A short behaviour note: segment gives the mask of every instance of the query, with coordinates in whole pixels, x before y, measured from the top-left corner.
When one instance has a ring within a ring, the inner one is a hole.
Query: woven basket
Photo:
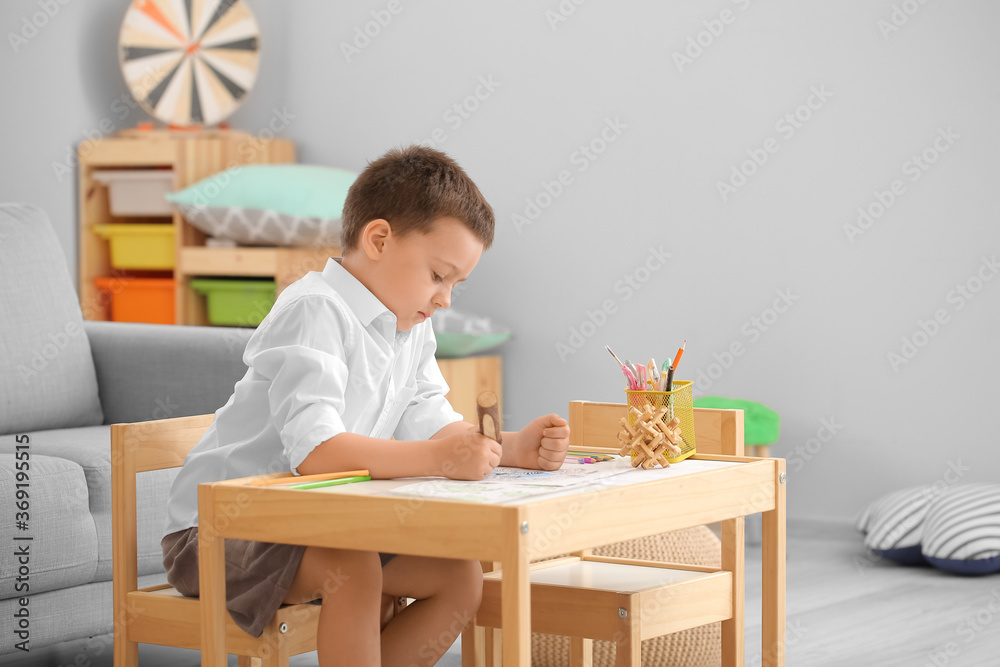
[[[721,567],[721,545],[719,540],[706,525],[685,529],[607,545],[594,550],[594,555],[681,563],[714,567]],[[721,664],[721,623],[717,622],[642,641],[641,648],[643,667],[716,667]],[[569,663],[569,638],[541,633],[532,633],[532,667],[567,667]],[[595,640],[593,644],[593,667],[613,667],[615,662],[615,647],[611,641]]]

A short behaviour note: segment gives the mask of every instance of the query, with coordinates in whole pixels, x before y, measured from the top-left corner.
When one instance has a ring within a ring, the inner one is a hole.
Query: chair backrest
[[[583,401],[570,401],[569,406],[570,448],[583,448],[589,451],[601,451],[617,453],[620,448],[617,435],[621,428],[618,420],[627,415],[627,405],[623,403],[607,403]],[[698,454],[708,454],[738,456],[744,456],[744,410],[733,410],[694,408],[694,420]]]
[[[214,414],[208,414],[125,424],[111,424],[111,447],[113,567],[114,597],[123,604],[125,593],[137,590],[137,526],[136,503],[136,473],[182,466],[187,453],[194,447],[214,419]]]

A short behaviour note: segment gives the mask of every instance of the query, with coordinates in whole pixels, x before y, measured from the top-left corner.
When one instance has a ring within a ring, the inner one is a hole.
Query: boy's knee
[[[363,585],[381,587],[381,563],[377,553],[361,551],[337,549],[325,549],[321,561],[318,575],[319,585],[318,595],[324,598],[348,587],[359,584]]]
[[[483,580],[483,573],[481,563],[477,560],[462,560],[457,562],[455,567],[451,574],[457,588],[464,592],[477,607],[482,598]]]

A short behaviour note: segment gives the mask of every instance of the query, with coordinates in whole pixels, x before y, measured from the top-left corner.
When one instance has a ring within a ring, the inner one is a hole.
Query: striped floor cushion
[[[983,574],[1000,571],[1000,485],[968,484],[949,487],[942,483],[905,488],[871,502],[857,517],[856,527],[864,536],[865,547],[872,552],[891,561],[903,564],[929,564],[948,571],[965,574]]]
[[[946,488],[943,484],[911,487],[896,491],[874,501],[861,512],[856,521],[856,527],[865,537],[865,547],[876,554],[894,562],[905,564],[918,564],[926,562],[922,554],[921,546],[924,520],[930,504],[941,496]]]
[[[968,484],[953,489],[933,502],[927,510],[923,528],[922,551],[923,557],[934,566],[949,571],[964,574],[985,574],[1000,571],[1000,485]]]

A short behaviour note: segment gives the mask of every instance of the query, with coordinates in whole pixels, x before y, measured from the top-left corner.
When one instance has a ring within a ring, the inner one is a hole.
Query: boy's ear
[[[375,219],[368,222],[364,227],[361,234],[360,243],[361,247],[369,259],[376,261],[381,257],[387,240],[391,235],[391,228],[388,222],[383,219]]]

